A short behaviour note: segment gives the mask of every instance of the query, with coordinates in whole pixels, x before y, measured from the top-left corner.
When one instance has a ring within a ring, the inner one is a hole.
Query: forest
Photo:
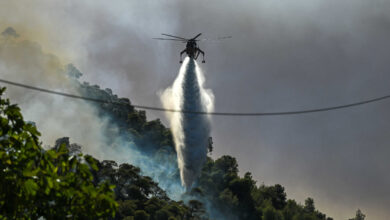
[[[0,93],[0,219],[123,219],[146,220],[222,219],[263,220],[329,220],[333,219],[317,209],[313,198],[308,198],[301,204],[287,197],[284,187],[279,184],[268,186],[257,183],[249,172],[239,176],[238,163],[234,157],[226,155],[216,159],[209,157],[198,180],[192,190],[181,195],[180,199],[169,198],[170,192],[165,191],[159,180],[163,179],[166,183],[179,181],[179,172],[177,168],[174,175],[159,174],[159,178],[148,176],[140,167],[126,163],[119,164],[113,160],[99,160],[90,155],[83,155],[82,146],[70,143],[69,137],[60,137],[50,149],[44,149],[39,138],[40,134],[34,123],[25,121],[18,106],[4,97],[5,88],[1,88]],[[70,63],[68,71],[78,85],[80,94],[88,97],[107,100],[113,103],[93,103],[101,116],[109,119],[113,126],[117,126],[124,137],[131,137],[139,151],[152,160],[176,155],[170,130],[158,120],[147,121],[145,112],[136,110],[127,98],[119,98],[109,89],[102,89],[98,86],[77,81],[80,73]],[[364,215],[359,209],[351,220],[364,220]]]

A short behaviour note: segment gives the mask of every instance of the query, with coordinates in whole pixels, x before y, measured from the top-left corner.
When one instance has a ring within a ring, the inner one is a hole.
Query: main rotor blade
[[[226,39],[232,38],[232,36],[226,36],[224,37],[210,38],[205,38],[197,40],[198,41],[204,41],[209,40],[214,41]]]
[[[162,38],[153,38],[151,39],[162,40],[167,40],[178,41],[185,42],[185,40],[178,39],[174,39]]]
[[[180,37],[172,35],[162,33],[162,35],[171,37],[180,39],[188,41],[186,40],[189,40],[181,37]]]
[[[190,40],[195,40],[197,38],[201,35],[203,34],[201,33],[200,33],[193,38]]]

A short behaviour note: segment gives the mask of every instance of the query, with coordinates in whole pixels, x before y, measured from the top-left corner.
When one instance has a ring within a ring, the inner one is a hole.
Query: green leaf
[[[37,169],[33,170],[23,170],[23,176],[28,177],[36,176],[40,169]]]
[[[48,184],[49,188],[53,188],[53,182],[52,178],[48,177],[46,177],[46,180]]]
[[[37,190],[38,190],[39,187],[38,186],[32,179],[28,179],[30,180],[27,180],[24,184],[25,189],[27,193],[31,195],[35,195]]]

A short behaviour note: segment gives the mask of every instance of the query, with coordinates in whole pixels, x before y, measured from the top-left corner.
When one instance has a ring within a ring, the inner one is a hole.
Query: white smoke
[[[203,165],[207,157],[207,146],[210,133],[210,116],[202,114],[181,113],[175,112],[167,112],[167,116],[170,122],[171,130],[173,134],[182,184],[185,188],[190,188],[198,176]],[[161,98],[164,108],[173,109],[180,109],[185,111],[198,112],[211,112],[213,109],[214,96],[212,91],[204,88],[204,84],[205,78],[195,60],[187,57],[184,61],[180,69],[179,73],[172,86],[168,88],[161,94]]]
[[[57,96],[7,85],[1,84],[0,86],[7,86],[6,96],[11,99],[11,103],[17,103],[20,107],[25,120],[34,122],[41,133],[41,140],[44,146],[53,145],[56,139],[66,136],[71,137],[71,141],[82,145],[84,153],[91,154],[100,159],[111,158],[115,153],[111,153],[106,149],[105,140],[106,139],[102,132],[108,125],[108,120],[98,117],[95,108],[89,103],[79,100],[71,100],[65,97]],[[23,39],[13,37],[17,35],[15,30],[13,35],[5,34],[11,32],[12,28],[7,28],[0,37],[0,78],[7,80],[43,88],[74,94],[78,94],[77,86],[73,80],[67,76],[65,66],[58,56],[44,52],[38,43]]]
[[[82,153],[92,155],[100,160],[114,160],[118,163],[130,163],[141,168],[142,174],[152,177],[154,181],[158,182],[160,187],[172,198],[177,200],[182,193],[182,188],[179,182],[174,179],[177,169],[175,161],[176,158],[158,151],[153,157],[145,155],[137,149],[133,141],[133,137],[123,136],[117,127],[111,123],[109,119],[100,116],[93,104],[82,100],[76,100],[63,97],[20,88],[0,83],[0,87],[7,86],[5,96],[13,102],[19,105],[25,120],[34,122],[41,133],[40,140],[46,148],[52,146],[59,137],[70,137],[70,142],[82,145]],[[73,79],[68,77],[66,66],[57,56],[44,52],[39,44],[28,40],[16,38],[17,32],[7,31],[0,35],[0,78],[43,88],[74,94],[83,95],[78,92],[79,84]]]

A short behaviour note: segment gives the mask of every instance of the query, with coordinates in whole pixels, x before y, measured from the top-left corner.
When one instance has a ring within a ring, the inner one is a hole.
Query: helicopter
[[[203,58],[202,63],[205,63],[205,58],[204,60],[205,55],[204,51],[200,49],[197,45],[197,41],[211,40],[209,39],[197,39],[198,37],[202,35],[202,33],[198,33],[195,37],[189,39],[181,37],[168,34],[161,34],[166,37],[171,37],[169,38],[154,38],[152,39],[161,40],[168,40],[181,42],[186,43],[186,48],[182,51],[180,53],[180,63],[182,63],[182,55],[187,52],[188,57],[192,58],[196,60],[199,56],[201,53]],[[216,40],[231,38],[231,36],[226,36],[228,37],[224,37],[216,38]]]

